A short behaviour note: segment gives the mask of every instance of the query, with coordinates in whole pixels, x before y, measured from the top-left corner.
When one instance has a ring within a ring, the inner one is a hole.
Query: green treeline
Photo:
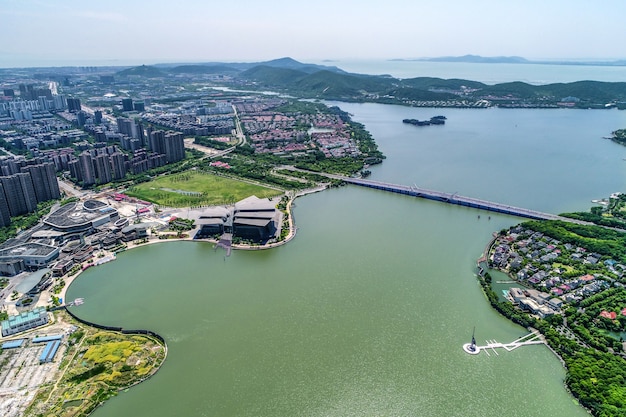
[[[594,226],[582,225],[555,220],[556,221],[529,221],[522,224],[522,226],[535,231],[540,232],[563,243],[569,243],[586,249],[621,262],[626,262],[626,234],[622,232],[613,230],[598,226]]]

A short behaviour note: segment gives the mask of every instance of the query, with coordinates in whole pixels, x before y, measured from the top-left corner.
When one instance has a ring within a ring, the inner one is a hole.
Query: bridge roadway
[[[541,220],[559,220],[581,224],[590,224],[590,223],[542,212],[479,199],[459,195],[455,193],[451,194],[427,189],[414,186],[409,186],[387,183],[364,179],[347,177],[335,175],[326,175],[333,178],[342,180],[348,183],[365,187],[417,197],[452,204],[475,208],[488,211],[521,217],[525,218]]]

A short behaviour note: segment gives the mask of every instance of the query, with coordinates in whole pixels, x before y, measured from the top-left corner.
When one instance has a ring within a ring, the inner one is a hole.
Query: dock
[[[546,344],[539,332],[534,331],[509,343],[501,343],[494,340],[486,340],[487,345],[478,346],[473,343],[467,343],[463,345],[463,350],[469,354],[476,355],[483,351],[490,357],[490,351],[497,356],[499,354],[497,349],[503,349],[509,352],[522,346],[529,345]]]

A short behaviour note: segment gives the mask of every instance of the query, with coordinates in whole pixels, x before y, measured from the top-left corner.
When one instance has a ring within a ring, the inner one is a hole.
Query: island
[[[428,120],[423,120],[421,121],[417,119],[403,119],[402,123],[418,126],[440,125],[444,125],[447,118],[444,116],[435,116],[433,117],[432,117]]]

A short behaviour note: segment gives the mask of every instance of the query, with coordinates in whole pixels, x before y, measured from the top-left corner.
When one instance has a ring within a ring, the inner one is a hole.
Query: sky
[[[443,0],[432,1],[416,0],[279,0],[263,1],[241,0],[86,0],[0,0],[0,67],[56,66],[63,65],[132,65],[168,62],[252,62],[289,56],[303,62],[318,62],[322,60],[363,60],[455,56],[470,54],[486,56],[520,56],[530,59],[583,59],[587,60],[626,59],[626,24],[622,21],[626,13],[626,1],[622,0]]]

